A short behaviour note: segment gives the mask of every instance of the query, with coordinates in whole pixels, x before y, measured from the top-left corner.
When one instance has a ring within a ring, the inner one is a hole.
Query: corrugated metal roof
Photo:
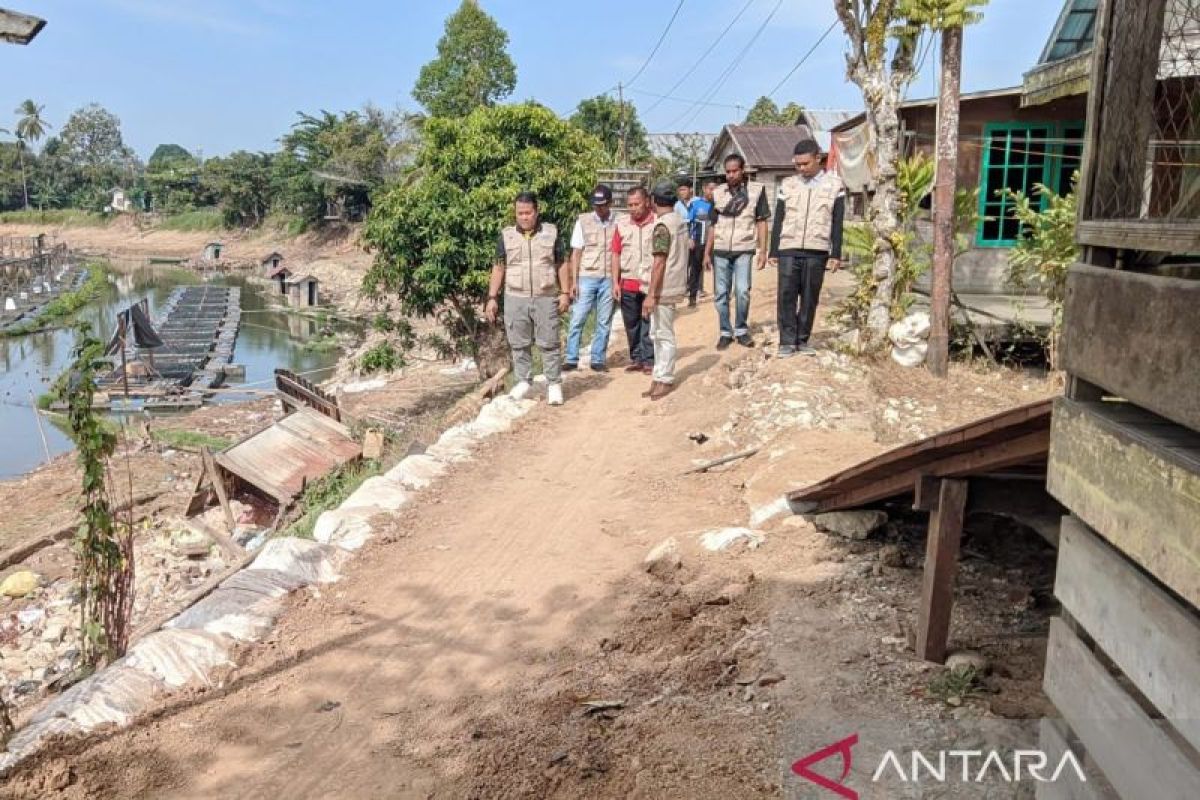
[[[747,161],[748,166],[759,169],[766,168],[792,168],[795,145],[802,139],[812,138],[812,134],[806,126],[751,126],[731,125],[727,127],[736,148]]]
[[[218,465],[247,483],[260,489],[281,503],[287,503],[299,494],[306,481],[311,482],[337,467],[361,456],[361,446],[353,440],[347,427],[311,409],[301,408],[214,457]]]

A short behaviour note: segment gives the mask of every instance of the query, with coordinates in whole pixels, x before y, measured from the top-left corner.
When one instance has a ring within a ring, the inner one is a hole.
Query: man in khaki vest
[[[611,211],[612,190],[606,184],[597,184],[591,198],[593,211],[580,215],[575,224],[571,239],[571,271],[572,275],[571,296],[574,303],[568,332],[564,370],[570,371],[578,368],[580,347],[584,325],[594,308],[596,322],[591,344],[590,367],[592,371],[605,371],[607,353],[613,310],[612,268],[615,257],[612,251],[612,240],[616,221]]]
[[[721,334],[716,348],[723,351],[735,341],[746,347],[753,347],[748,320],[752,279],[752,262],[759,271],[765,267],[767,259],[767,220],[771,213],[764,185],[747,179],[744,158],[735,152],[724,159],[726,183],[717,187],[713,196],[712,223],[707,234],[704,267],[714,271],[714,297]],[[731,288],[735,296],[736,316],[734,324],[730,325],[729,306]]]
[[[653,381],[646,395],[653,401],[663,399],[674,389],[677,346],[674,328],[677,304],[686,300],[688,295],[688,271],[691,249],[688,221],[673,209],[677,200],[674,188],[670,182],[661,182],[654,187],[653,196],[656,212],[656,219],[652,236],[652,269],[641,314],[650,322],[650,333],[654,349]]]
[[[535,340],[542,354],[544,371],[548,384],[548,401],[550,405],[561,405],[563,401],[561,380],[559,315],[568,309],[570,276],[564,264],[562,245],[555,225],[539,221],[537,197],[531,192],[521,192],[514,201],[516,224],[502,229],[490,280],[485,315],[492,324],[497,318],[500,290],[504,288],[504,322],[507,339],[512,352],[513,367],[517,382],[509,395],[520,401],[530,392],[532,381],[532,345]]]
[[[629,190],[627,197],[629,211],[617,216],[613,241],[613,251],[616,255],[613,266],[613,297],[620,305],[630,353],[630,363],[626,368],[627,372],[652,373],[654,364],[653,345],[649,336],[649,323],[642,312],[653,260],[651,242],[655,218],[648,191],[640,185]]]
[[[813,355],[817,352],[809,344],[825,270],[837,271],[841,264],[845,196],[843,181],[836,175],[823,171],[820,149],[814,140],[801,140],[795,147],[793,160],[798,173],[783,180],[778,193],[770,249],[771,261],[778,266],[777,312],[779,332],[778,358],[787,358],[796,354]]]

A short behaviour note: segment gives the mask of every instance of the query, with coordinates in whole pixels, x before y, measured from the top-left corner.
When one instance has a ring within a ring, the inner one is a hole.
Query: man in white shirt
[[[583,214],[576,220],[570,242],[572,286],[570,290],[573,307],[568,333],[563,371],[572,371],[578,368],[582,335],[588,316],[595,310],[595,328],[591,343],[590,368],[594,371],[606,371],[606,357],[614,306],[611,271],[613,261],[612,242],[615,219],[611,212],[612,191],[607,185],[598,184],[592,194],[591,200],[593,211]]]

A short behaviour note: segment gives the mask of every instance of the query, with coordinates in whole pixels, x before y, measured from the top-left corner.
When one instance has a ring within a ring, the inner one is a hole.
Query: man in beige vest
[[[645,299],[642,306],[642,315],[650,322],[650,333],[654,349],[653,381],[646,395],[654,402],[663,398],[674,390],[677,347],[674,327],[677,304],[686,300],[688,293],[688,269],[691,249],[688,221],[673,209],[677,200],[673,184],[664,181],[656,185],[653,192],[656,215],[652,238],[653,263]]]
[[[570,274],[564,264],[562,244],[555,226],[539,220],[537,197],[530,192],[521,192],[514,201],[516,224],[502,229],[490,280],[485,315],[492,324],[497,320],[500,290],[504,289],[504,324],[508,342],[512,352],[513,367],[517,382],[509,395],[515,399],[524,399],[531,389],[533,368],[531,346],[535,340],[542,354],[544,371],[548,384],[548,401],[550,405],[562,405],[563,399],[561,380],[559,316],[569,307]]]
[[[580,215],[575,224],[570,243],[572,280],[571,293],[573,304],[567,339],[564,371],[570,371],[578,368],[583,329],[589,315],[595,310],[595,327],[591,342],[590,367],[592,371],[605,371],[607,351],[614,305],[611,273],[615,257],[611,247],[616,220],[611,211],[612,190],[606,184],[597,184],[591,196],[593,211]]]
[[[782,181],[776,203],[770,253],[771,259],[778,267],[777,313],[779,332],[778,358],[787,358],[796,354],[813,355],[817,352],[809,344],[825,270],[838,271],[841,261],[845,200],[843,183],[837,175],[823,171],[820,148],[814,140],[802,140],[795,146],[793,159],[798,173]]]
[[[627,372],[652,373],[654,364],[653,345],[649,336],[649,323],[642,312],[653,260],[651,242],[655,217],[648,192],[643,186],[636,186],[629,190],[627,197],[629,211],[617,216],[613,241],[613,251],[617,257],[614,261],[612,277],[614,299],[620,305],[630,353],[630,363],[626,368]]]
[[[712,223],[707,234],[704,267],[714,271],[714,298],[721,334],[716,348],[723,351],[735,341],[746,347],[753,347],[748,320],[752,279],[752,266],[760,270],[765,267],[767,259],[767,220],[771,213],[764,185],[747,179],[744,158],[735,152],[724,159],[726,183],[717,187],[713,196]],[[734,324],[730,325],[729,304],[731,289],[735,296],[736,316]]]

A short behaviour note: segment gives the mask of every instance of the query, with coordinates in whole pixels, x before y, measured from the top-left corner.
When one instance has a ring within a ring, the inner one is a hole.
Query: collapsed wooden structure
[[[937,663],[945,660],[963,524],[970,513],[983,513],[1007,516],[1035,530],[1052,544],[1057,544],[1062,507],[1045,490],[1051,423],[1051,401],[1044,399],[893,449],[788,495],[793,508],[802,513],[818,513],[855,508],[884,501],[910,499],[914,509],[931,513],[917,626],[917,654]]]

